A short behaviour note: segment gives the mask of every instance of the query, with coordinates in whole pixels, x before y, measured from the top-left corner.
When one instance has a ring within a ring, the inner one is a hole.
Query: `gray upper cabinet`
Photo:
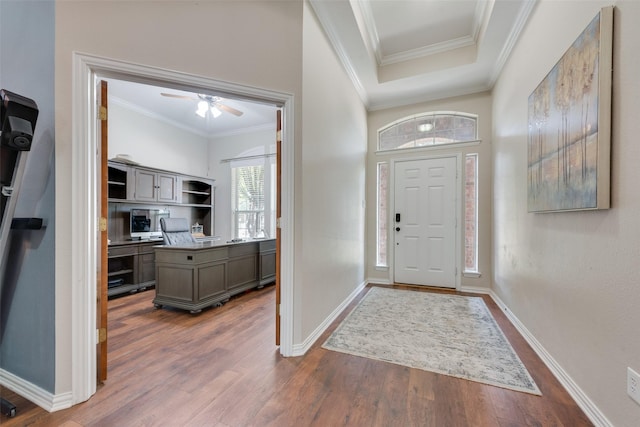
[[[167,209],[173,206],[188,208],[188,210],[183,209],[177,214],[188,218],[192,225],[196,223],[203,226],[202,233],[206,236],[213,236],[215,222],[214,201],[215,193],[214,180],[209,178],[189,176],[175,172],[125,164],[115,161],[108,161],[108,197],[110,213],[109,226],[117,236],[128,234],[128,218],[123,213],[129,216],[129,211],[137,205],[157,206]],[[119,216],[114,213],[120,212]]]
[[[173,203],[178,202],[178,176],[172,174],[142,169],[135,169],[135,191],[133,199],[142,202],[152,202]]]

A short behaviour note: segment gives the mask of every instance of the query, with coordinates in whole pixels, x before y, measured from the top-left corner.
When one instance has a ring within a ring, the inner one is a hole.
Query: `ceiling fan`
[[[220,116],[223,110],[236,116],[242,116],[243,112],[227,105],[223,104],[224,98],[217,96],[202,94],[197,94],[197,97],[165,93],[161,93],[162,96],[174,98],[193,100],[198,102],[196,114],[204,118],[206,115],[207,111],[211,112],[214,118]]]

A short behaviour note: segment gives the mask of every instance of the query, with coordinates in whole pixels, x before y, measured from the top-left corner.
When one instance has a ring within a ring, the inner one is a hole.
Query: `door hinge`
[[[281,228],[279,229],[283,228],[281,226],[281,217],[277,217],[279,218],[276,218],[276,228]]]
[[[107,108],[104,106],[100,106],[98,112],[98,119],[102,121],[103,121],[107,120]]]
[[[99,220],[99,230],[100,232],[104,232],[107,231],[107,219],[103,217],[100,217]]]
[[[97,329],[97,333],[98,343],[102,343],[106,341],[107,339],[107,332],[106,328],[99,328],[101,329]]]

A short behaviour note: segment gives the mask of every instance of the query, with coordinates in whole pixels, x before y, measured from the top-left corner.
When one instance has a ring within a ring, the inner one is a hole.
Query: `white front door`
[[[452,157],[395,162],[394,206],[393,225],[395,238],[394,247],[394,282],[401,283],[456,288],[456,233],[457,157]]]

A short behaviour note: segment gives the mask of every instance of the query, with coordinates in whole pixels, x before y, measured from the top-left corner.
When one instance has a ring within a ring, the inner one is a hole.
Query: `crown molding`
[[[350,59],[346,49],[330,16],[326,5],[320,0],[308,0],[316,17],[334,49],[334,51],[337,55],[361,100],[366,107],[369,103],[368,95]]]
[[[492,88],[495,84],[503,68],[528,20],[531,13],[538,2],[538,0],[524,0],[523,5],[519,12],[515,22],[510,32],[496,61],[488,81],[488,86]]]
[[[378,64],[382,66],[413,60],[440,53],[464,47],[475,45],[476,41],[472,36],[468,35],[459,38],[433,44],[397,53],[384,56]]]
[[[379,37],[373,16],[373,12],[369,1],[363,1],[351,0],[350,3],[355,15],[361,19],[362,25],[358,25],[366,45],[378,65],[382,65],[384,60],[384,55],[382,54]]]

